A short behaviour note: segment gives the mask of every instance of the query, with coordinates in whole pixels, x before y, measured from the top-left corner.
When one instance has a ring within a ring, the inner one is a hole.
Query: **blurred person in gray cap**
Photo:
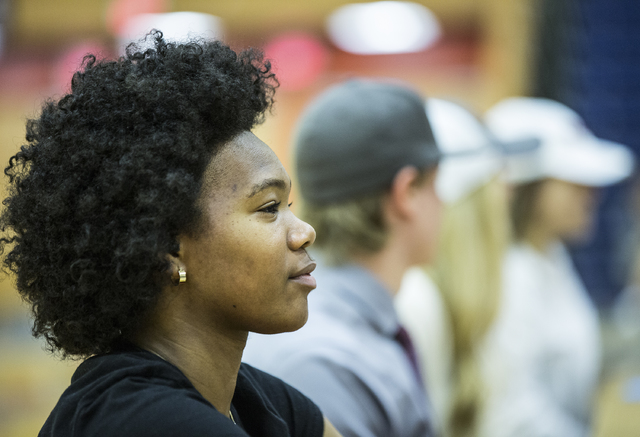
[[[624,146],[597,138],[588,130],[579,116],[569,108],[553,100],[528,98],[510,98],[499,103],[486,113],[486,123],[495,135],[506,141],[533,136],[539,139],[540,147],[529,154],[522,154],[507,161],[508,178],[514,185],[511,203],[511,215],[515,240],[505,257],[502,306],[483,346],[484,372],[487,389],[487,401],[481,425],[481,435],[489,437],[582,437],[590,435],[590,417],[600,372],[601,353],[598,314],[573,266],[564,244],[587,239],[595,217],[598,188],[619,182],[631,174],[634,162],[631,152]]]
[[[330,88],[312,102],[300,119],[294,144],[295,166],[303,202],[301,214],[317,229],[316,245],[319,249],[320,267],[316,272],[318,288],[309,298],[309,319],[304,328],[297,332],[249,340],[244,356],[245,360],[282,378],[312,398],[344,436],[373,437],[434,436],[431,408],[420,377],[420,366],[406,330],[400,324],[392,301],[409,266],[427,263],[434,255],[439,230],[441,205],[435,190],[435,175],[440,156],[420,95],[403,85],[383,82],[353,80]]]

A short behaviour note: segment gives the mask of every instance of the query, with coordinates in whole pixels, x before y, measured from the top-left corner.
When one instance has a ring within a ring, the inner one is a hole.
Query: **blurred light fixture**
[[[133,17],[140,14],[157,13],[163,13],[168,12],[168,0],[111,0],[108,5],[105,17],[107,27],[111,34],[117,37],[122,33],[128,21]]]
[[[437,19],[433,13],[424,6],[412,2],[390,1],[380,1],[380,2],[349,4],[341,7],[331,14],[327,21],[327,27],[329,36],[335,45],[345,51],[358,54],[391,54],[417,52],[425,49],[433,44],[440,37],[441,29]]]
[[[265,57],[272,61],[273,67],[280,84],[280,89],[294,91],[302,89],[310,85],[318,78],[328,65],[329,55],[325,45],[314,36],[299,32],[293,32],[280,35],[271,40],[264,48]]]
[[[217,40],[222,38],[223,34],[222,20],[218,17],[206,13],[190,12],[174,12],[172,13],[148,14],[140,14],[132,17],[126,22],[118,36],[119,51],[122,52],[129,43],[134,41],[138,41],[153,29],[157,29],[163,32],[164,40],[173,41],[183,41],[193,38],[203,38],[209,40]]]

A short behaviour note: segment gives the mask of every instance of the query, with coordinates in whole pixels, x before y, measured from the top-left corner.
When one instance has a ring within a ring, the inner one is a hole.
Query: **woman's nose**
[[[313,244],[316,237],[315,229],[307,223],[294,216],[295,224],[289,233],[288,243],[291,250],[295,250],[304,249]]]

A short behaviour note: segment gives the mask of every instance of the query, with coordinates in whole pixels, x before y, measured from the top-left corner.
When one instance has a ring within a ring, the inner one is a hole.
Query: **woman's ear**
[[[426,179],[421,181],[425,176],[420,173],[416,167],[410,166],[405,166],[398,171],[393,179],[389,195],[389,202],[390,212],[401,219],[408,219],[417,213],[413,200],[415,196],[416,189],[420,183],[427,183]],[[431,175],[427,175],[426,178],[431,178]]]
[[[182,283],[186,282],[186,268],[183,263],[181,254],[181,250],[179,248],[178,252],[167,254],[166,258],[169,264],[167,271],[171,282],[174,286],[178,286]]]

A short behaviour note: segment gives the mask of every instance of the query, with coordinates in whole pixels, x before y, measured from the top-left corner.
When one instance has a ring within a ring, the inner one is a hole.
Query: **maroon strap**
[[[418,381],[422,384],[422,380],[420,368],[419,369],[417,354],[414,347],[410,337],[408,333],[404,327],[400,326],[395,336],[395,338],[404,350],[411,364]]]

